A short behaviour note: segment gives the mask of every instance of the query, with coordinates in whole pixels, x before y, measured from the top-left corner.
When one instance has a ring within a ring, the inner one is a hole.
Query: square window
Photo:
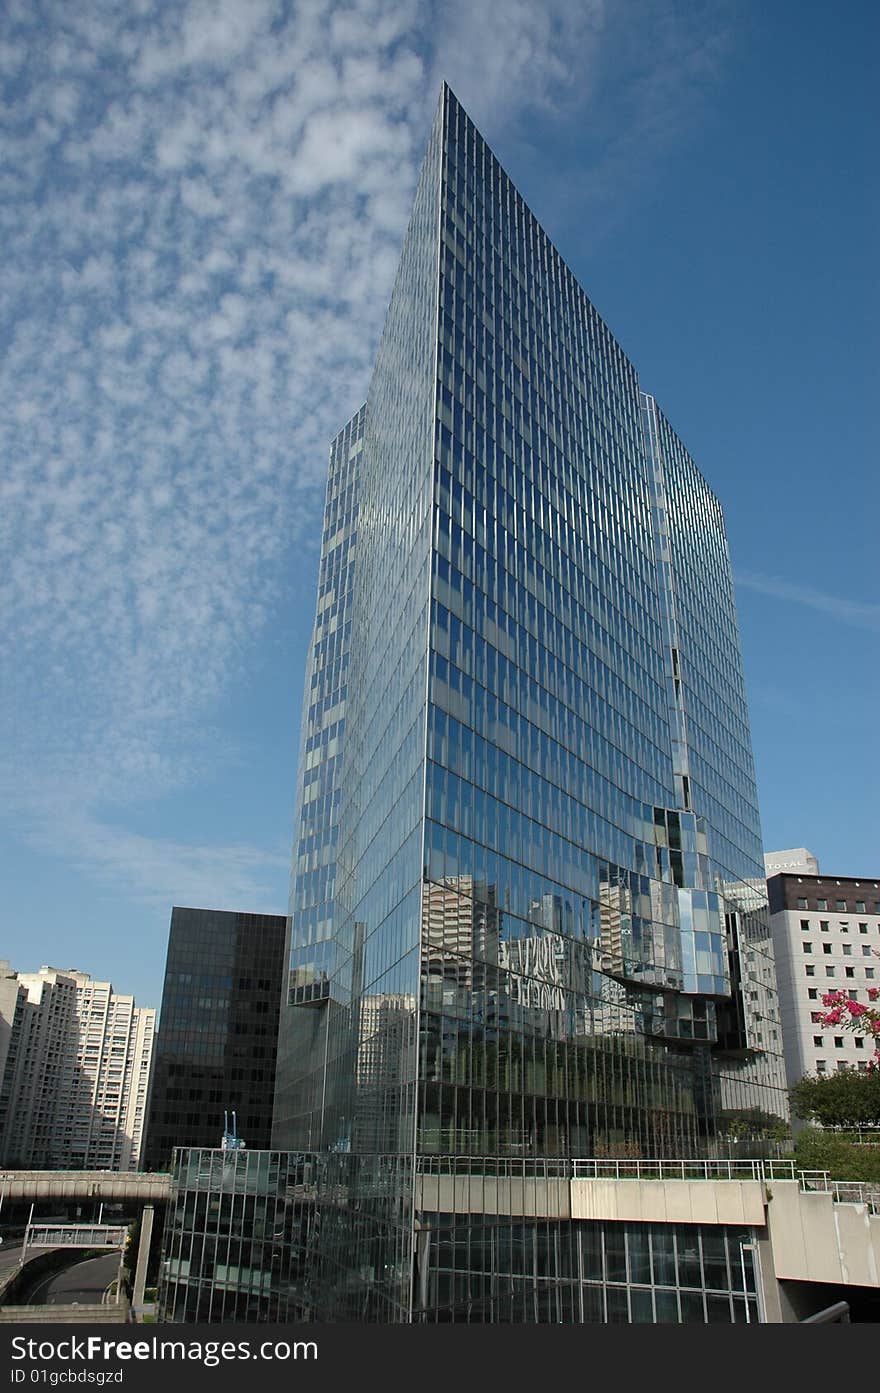
[[[875,968],[865,968],[864,972],[866,979],[873,979],[875,975]]]
[[[825,971],[825,975],[828,977],[835,977],[835,967],[832,965],[827,965]]]
[[[808,976],[815,976],[815,966],[812,964],[806,964],[805,967],[805,974]]]
[[[845,974],[847,978],[853,978],[855,975],[855,971],[854,967],[846,966],[845,969]]]
[[[839,926],[841,933],[849,933],[849,922],[840,921]]]
[[[797,908],[800,910],[806,910],[808,907],[808,903],[806,898],[798,898],[797,903]]]
[[[850,944],[844,944],[842,950],[844,956],[852,956],[852,948]]]
[[[827,955],[831,953],[832,947],[830,943],[825,943],[822,945],[823,949],[823,953]]]
[[[860,1036],[856,1036],[854,1040],[855,1048],[858,1049],[864,1049],[864,1038]]]
[[[844,1047],[844,1041],[843,1037],[834,1037],[834,1043],[835,1047],[839,1049]]]
[[[860,922],[858,927],[861,934],[867,934],[868,930],[868,924]]]
[[[866,907],[865,902],[861,900],[857,900],[855,903],[855,909],[857,913],[866,913]]]
[[[812,943],[808,941],[802,941],[802,951],[806,954],[812,953]]]
[[[829,921],[820,921],[819,927],[821,932],[829,932],[830,926]]]
[[[822,1047],[824,1042],[824,1037],[820,1035],[813,1037],[813,1043],[814,1047]]]
[[[809,988],[807,993],[808,999],[812,1000],[816,1000],[818,997],[818,989],[814,988]]]
[[[818,1012],[811,1012],[811,1023],[815,1024],[822,1022],[822,1013]],[[822,1037],[814,1037],[814,1045],[817,1039]]]
[[[872,955],[872,951],[869,945],[865,944],[866,945],[862,945],[862,955],[867,957]]]
[[[838,912],[846,912],[847,906],[845,900],[839,899],[835,901],[835,910]]]
[[[826,1061],[822,1060],[816,1060],[816,1069],[817,1073],[822,1073],[826,1071]]]
[[[809,931],[810,924],[808,920],[800,920],[800,927],[802,931]]]
[[[827,900],[823,899],[818,899],[816,904],[817,910],[826,911],[828,907]]]

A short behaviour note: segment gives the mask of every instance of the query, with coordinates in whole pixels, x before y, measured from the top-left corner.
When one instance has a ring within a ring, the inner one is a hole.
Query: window
[[[832,965],[827,965],[825,971],[825,975],[828,977],[835,977],[835,967]]]
[[[875,968],[865,968],[864,972],[866,979],[873,979],[875,974]]]
[[[802,931],[809,931],[810,924],[808,920],[800,920],[800,927]]]
[[[797,908],[800,910],[806,910],[808,907],[808,903],[806,898],[798,898],[797,903]]]
[[[844,1041],[843,1037],[834,1037],[834,1043],[835,1047],[839,1049],[844,1047]]]
[[[815,966],[812,964],[806,964],[805,967],[805,974],[808,976],[815,976]]]
[[[840,921],[839,924],[840,932],[849,934],[849,923],[844,921]]]
[[[856,1049],[864,1049],[864,1037],[856,1036],[854,1040],[854,1044]]]
[[[818,899],[816,903],[817,909],[823,911],[828,909],[827,900],[823,899]]]
[[[849,1066],[845,1060],[838,1060],[837,1063],[837,1072],[845,1072]]]
[[[868,924],[866,923],[860,922],[858,927],[861,934],[867,934],[868,930]]]
[[[823,949],[823,953],[827,955],[831,953],[832,947],[830,943],[825,943],[822,945]]]
[[[816,1069],[817,1073],[824,1073],[826,1070],[826,1061],[822,1060],[816,1060]]]
[[[807,993],[808,999],[812,1000],[816,1000],[818,997],[818,990],[815,988],[809,988]]]
[[[865,902],[861,900],[857,900],[855,903],[855,911],[858,913],[866,913],[866,907]]]
[[[820,921],[819,927],[821,932],[829,932],[830,926],[829,921]]]
[[[812,953],[812,943],[807,941],[802,941],[802,951],[806,954]]]
[[[862,945],[862,956],[872,956],[872,951],[869,945],[865,944],[866,945]]]
[[[852,946],[849,944],[845,944],[842,949],[843,955],[846,956],[852,956]]]
[[[813,1037],[813,1043],[814,1047],[822,1047],[824,1042],[824,1037],[820,1035]]]
[[[854,967],[850,966],[845,966],[845,974],[847,978],[853,978],[855,975],[855,971]]]
[[[838,912],[846,912],[847,906],[845,900],[839,899],[835,901],[835,910]]]

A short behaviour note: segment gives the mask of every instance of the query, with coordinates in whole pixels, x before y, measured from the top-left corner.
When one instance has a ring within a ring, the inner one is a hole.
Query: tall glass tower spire
[[[291,909],[290,1005],[282,1010],[274,1147],[323,1153],[321,1250],[314,1309],[333,1319],[463,1319],[523,1319],[509,1245],[543,1243],[535,1223],[439,1209],[429,1178],[550,1158],[686,1156],[716,1152],[734,1117],[787,1115],[753,766],[727,543],[719,503],[582,289],[448,88],[443,87],[366,404],[333,444],[314,647],[307,682]],[[449,1223],[474,1255],[463,1286],[449,1265]],[[553,1238],[557,1283],[579,1240],[571,1220]]]

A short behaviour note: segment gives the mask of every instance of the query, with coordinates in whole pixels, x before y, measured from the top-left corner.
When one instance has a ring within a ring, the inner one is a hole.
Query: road
[[[0,1249],[0,1282],[18,1266],[22,1256],[22,1248],[20,1239],[13,1242],[4,1242]],[[29,1256],[34,1257],[46,1250],[39,1248],[30,1248]]]
[[[0,1281],[4,1277],[17,1265],[20,1260],[22,1251],[20,1242],[14,1246],[7,1246],[5,1243],[0,1249]]]
[[[100,1257],[80,1262],[39,1280],[26,1297],[27,1304],[52,1306],[77,1304],[92,1305],[101,1303],[105,1291],[118,1274],[120,1255],[117,1250]]]

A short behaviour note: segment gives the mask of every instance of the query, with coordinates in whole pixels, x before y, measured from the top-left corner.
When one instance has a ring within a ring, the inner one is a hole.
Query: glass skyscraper
[[[651,1235],[603,1237],[602,1226],[551,1214],[532,1218],[470,1199],[439,1205],[442,1177],[554,1176],[580,1158],[713,1156],[746,1114],[753,1128],[787,1115],[753,763],[727,543],[719,502],[590,301],[448,88],[442,90],[366,404],[332,444],[314,643],[307,676],[291,903],[289,1004],[282,1009],[273,1147],[315,1155],[319,1222],[307,1304],[318,1318],[369,1320],[656,1319],[608,1296],[607,1242],[653,1253]],[[681,1254],[717,1249],[719,1311],[747,1301],[736,1234],[681,1233]],[[686,1310],[669,1234],[670,1285],[640,1308]],[[598,1298],[583,1274],[599,1253]]]

